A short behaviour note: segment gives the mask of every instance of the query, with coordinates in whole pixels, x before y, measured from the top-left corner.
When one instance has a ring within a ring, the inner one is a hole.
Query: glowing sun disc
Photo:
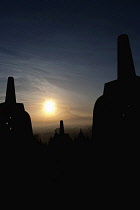
[[[55,110],[55,103],[52,101],[48,101],[44,104],[44,108],[45,112],[49,113],[53,113]]]

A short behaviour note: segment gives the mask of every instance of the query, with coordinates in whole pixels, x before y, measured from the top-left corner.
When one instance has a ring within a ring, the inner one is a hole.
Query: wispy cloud
[[[19,54],[17,48],[15,53],[13,48],[10,52],[2,48],[0,50],[1,63],[0,64],[0,82],[1,88],[0,99],[3,103],[2,97],[4,100],[5,94],[6,82],[8,76],[13,76],[15,79],[15,83],[17,99],[17,102],[23,102],[26,108],[26,110],[30,112],[33,118],[37,118],[41,112],[43,102],[47,99],[52,98],[56,100],[59,111],[58,116],[62,115],[71,117],[75,119],[79,119],[86,116],[82,116],[82,111],[88,102],[88,97],[83,94],[82,90],[87,89],[88,84],[86,83],[84,74],[83,67],[71,65],[63,62],[57,62],[50,60],[45,60],[33,53],[28,53],[22,52],[19,48]],[[87,107],[87,116],[89,116],[88,111]],[[63,113],[65,109],[67,113]],[[89,114],[91,111],[89,109]]]

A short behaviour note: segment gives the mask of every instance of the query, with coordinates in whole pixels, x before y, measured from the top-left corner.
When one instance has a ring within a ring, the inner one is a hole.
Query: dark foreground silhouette
[[[106,83],[104,89],[103,95],[97,99],[94,107],[93,118],[93,141],[97,143],[101,147],[122,149],[128,148],[135,147],[133,148],[139,147],[140,132],[139,131],[140,109],[140,77],[136,75],[132,56],[129,42],[127,34],[123,34],[118,37],[118,76],[117,80]]]
[[[137,183],[139,175],[138,169],[139,161],[139,123],[136,121],[140,119],[139,98],[139,77],[136,76],[127,35],[121,35],[118,39],[118,80],[105,84],[104,94],[97,101],[94,108],[93,123],[93,132],[92,139],[86,139],[81,129],[79,135],[75,140],[71,139],[69,135],[65,133],[64,124],[62,120],[60,122],[60,128],[59,133],[55,132],[54,137],[50,139],[49,144],[43,144],[37,137],[33,136],[30,116],[25,112],[23,104],[16,103],[14,80],[11,76],[8,80],[6,98],[5,102],[0,105],[0,133],[1,143],[0,147],[1,161],[1,180],[6,180],[5,186],[11,189],[15,189],[15,183],[18,184],[19,191],[24,188],[29,189],[32,185],[32,189],[36,189],[38,185],[47,189],[47,186],[56,186],[77,189],[86,188],[97,194],[100,190],[104,192],[108,189],[112,192],[117,191],[117,189],[124,189],[129,191]]]
[[[0,104],[0,138],[3,139],[3,143],[7,141],[9,139],[14,139],[14,141],[10,141],[9,144],[12,143],[16,142],[17,144],[20,143],[25,143],[26,145],[26,140],[28,143],[28,139],[31,139],[33,135],[31,121],[29,114],[25,111],[24,106],[22,103],[17,103],[16,100],[15,90],[14,79],[13,77],[9,77],[8,79],[7,86],[5,102]],[[16,141],[17,138],[17,143]],[[18,140],[21,139],[20,141]]]

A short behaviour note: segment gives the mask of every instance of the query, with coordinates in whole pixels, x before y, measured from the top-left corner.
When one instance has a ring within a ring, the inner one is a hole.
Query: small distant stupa
[[[58,134],[56,130],[54,136],[54,137],[50,139],[49,143],[52,144],[56,144],[60,145],[70,143],[71,142],[71,138],[70,138],[69,134],[66,134],[64,128],[63,120],[61,120],[60,123],[59,133]]]

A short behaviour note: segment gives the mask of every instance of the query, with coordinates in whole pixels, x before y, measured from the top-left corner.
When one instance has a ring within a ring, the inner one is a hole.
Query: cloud
[[[0,87],[1,85],[0,99],[5,98],[6,84],[8,76],[13,76],[15,79],[16,94],[17,98],[17,102],[24,103],[26,109],[30,114],[33,120],[43,118],[42,108],[44,101],[51,98],[55,100],[59,109],[59,113],[55,118],[59,120],[63,115],[65,119],[72,119],[84,121],[84,119],[88,118],[90,114],[96,97],[95,98],[94,88],[99,87],[94,77],[94,86],[93,83],[93,74],[89,66],[74,63],[64,59],[53,59],[53,57],[46,56],[46,51],[42,47],[42,52],[40,47],[35,52],[35,48],[16,46],[12,43],[5,46],[1,46],[0,51]],[[59,52],[63,53],[63,49],[56,51],[56,55]],[[85,112],[85,115],[81,114]]]

